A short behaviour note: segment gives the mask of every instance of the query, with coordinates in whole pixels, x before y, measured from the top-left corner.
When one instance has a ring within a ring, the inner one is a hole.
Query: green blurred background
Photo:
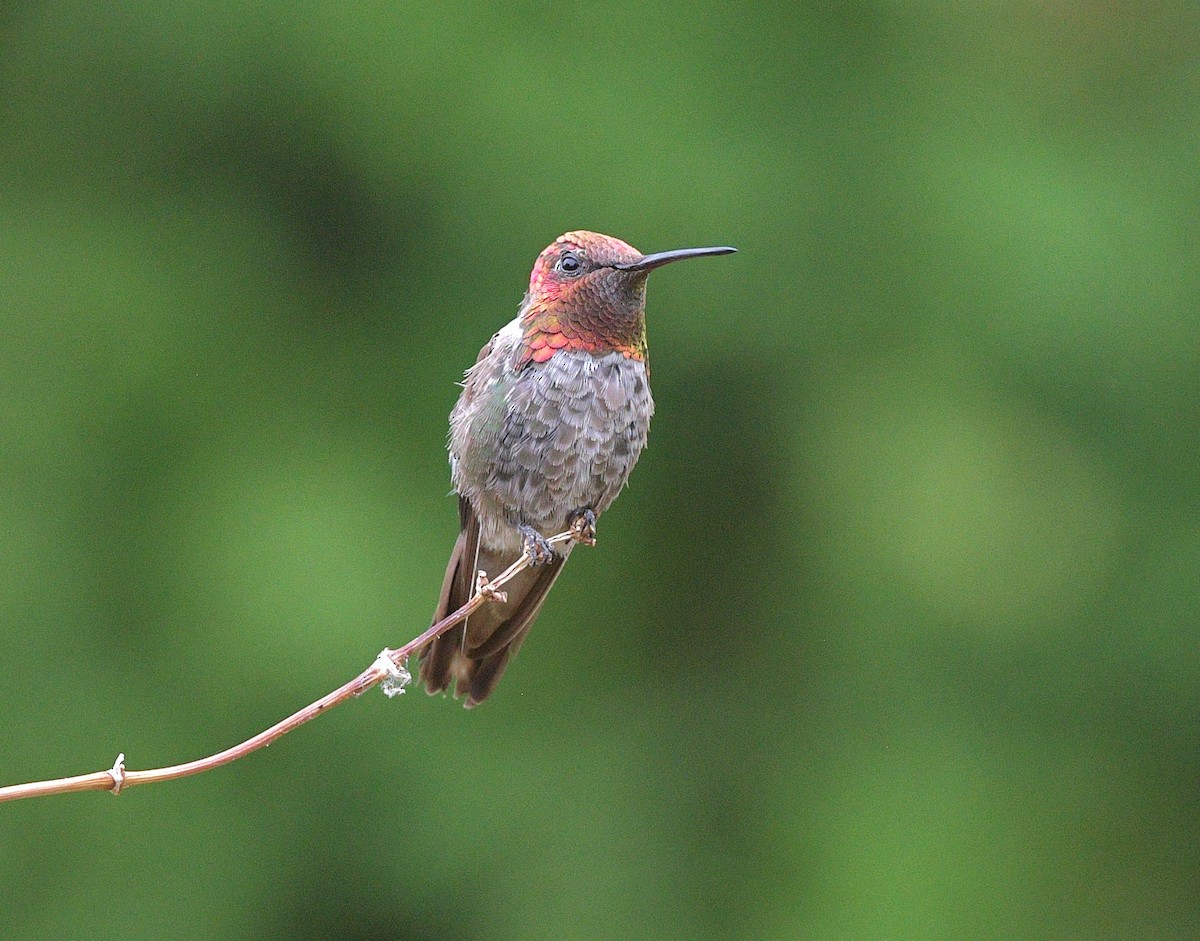
[[[5,938],[252,939],[1179,939],[1200,937],[1200,484],[1199,254],[1200,8],[1196,3],[533,4],[103,3],[7,3],[0,11],[0,699],[0,784],[96,770],[125,750],[131,769],[185,761],[238,741],[339,684],[427,624],[456,527],[443,442],[456,382],[488,336],[514,314],[536,253],[564,229],[597,228],[649,250],[732,243],[741,254],[656,273],[649,301],[657,412],[649,449],[591,550],[576,557],[495,698],[471,714],[444,698],[369,694],[239,764],[181,783],[0,807],[0,935]]]

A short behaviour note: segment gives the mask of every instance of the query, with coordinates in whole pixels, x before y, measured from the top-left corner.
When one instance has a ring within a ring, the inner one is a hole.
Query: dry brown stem
[[[480,572],[476,591],[464,605],[401,647],[382,651],[371,666],[347,683],[246,741],[204,758],[168,767],[132,772],[124,767],[124,753],[119,756],[111,769],[76,776],[9,786],[0,788],[0,802],[87,790],[111,791],[114,795],[134,786],[172,780],[204,772],[236,760],[270,744],[289,732],[335,706],[366,691],[385,680],[407,677],[405,666],[408,657],[431,640],[462,621],[485,603],[503,603],[506,599],[502,587],[531,563],[523,554],[518,560],[493,579]],[[577,526],[547,540],[553,545],[574,541],[586,541]]]

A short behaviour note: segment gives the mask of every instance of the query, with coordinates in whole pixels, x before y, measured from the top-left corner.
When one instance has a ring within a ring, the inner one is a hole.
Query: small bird
[[[675,260],[736,252],[730,247],[693,248],[643,255],[624,241],[587,230],[562,234],[538,256],[518,316],[492,337],[466,374],[463,390],[450,416],[449,448],[452,482],[459,499],[460,531],[446,572],[434,618],[435,623],[467,602],[475,589],[478,570],[495,576],[525,553],[532,564],[506,584],[507,602],[483,605],[463,623],[437,637],[421,651],[420,677],[431,695],[455,687],[469,709],[487,699],[528,632],[569,555],[572,542],[555,551],[546,537],[575,525],[586,540],[594,540],[596,521],[623,488],[645,445],[654,406],[650,390],[645,314],[646,282],[651,270]]]

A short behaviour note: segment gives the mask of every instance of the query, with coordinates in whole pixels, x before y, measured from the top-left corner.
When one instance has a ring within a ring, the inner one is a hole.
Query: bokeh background
[[[4,938],[251,939],[1188,939],[1200,937],[1200,615],[1199,7],[1193,2],[649,4],[140,3],[6,3],[0,17],[0,784],[100,769],[124,750],[133,769],[185,761],[238,741],[336,686],[427,624],[457,523],[444,452],[445,419],[476,350],[516,310],[535,254],[562,231],[583,226],[621,236],[644,250],[731,243],[742,253],[657,272],[650,286],[650,328],[657,412],[649,449],[591,551],[579,551],[496,697],[471,714],[448,699],[370,693],[236,766],[170,785],[8,804],[0,810],[0,933]]]

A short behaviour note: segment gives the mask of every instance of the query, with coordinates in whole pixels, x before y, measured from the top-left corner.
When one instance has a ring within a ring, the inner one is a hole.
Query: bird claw
[[[536,566],[548,563],[555,558],[555,553],[553,548],[546,537],[529,525],[521,525],[519,529],[523,540],[523,550],[532,566]]]
[[[507,601],[507,593],[493,586],[485,571],[480,570],[477,575],[475,590],[477,594],[481,595],[488,600],[503,603]]]
[[[584,508],[571,514],[569,521],[569,527],[574,540],[594,547],[596,543],[596,516],[593,510],[589,508]]]

